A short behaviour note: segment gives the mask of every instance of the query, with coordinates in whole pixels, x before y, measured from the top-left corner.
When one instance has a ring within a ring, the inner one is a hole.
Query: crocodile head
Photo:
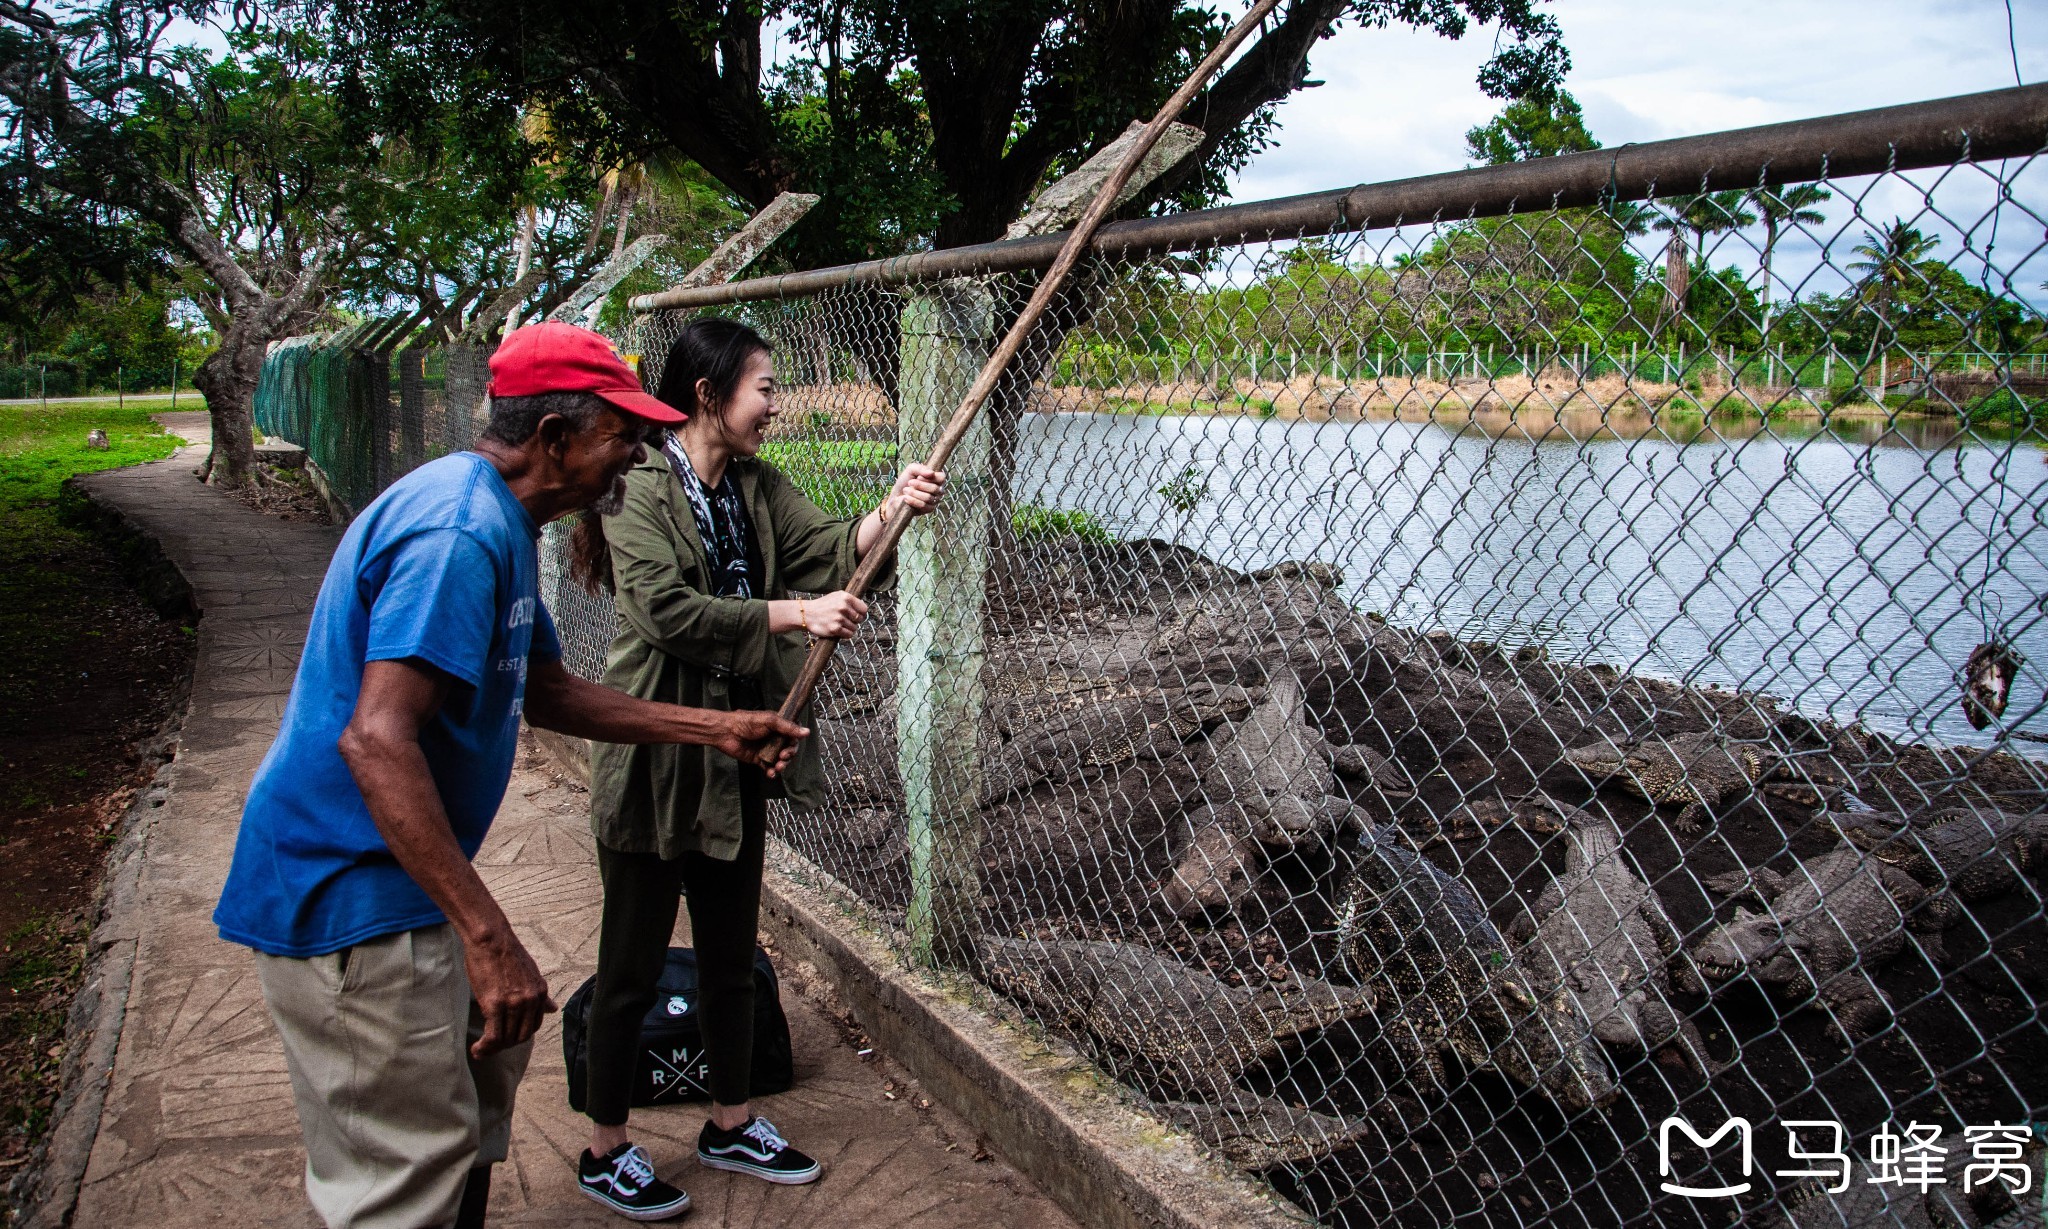
[[[1492,978],[1493,1000],[1504,1014],[1506,1040],[1490,1056],[1502,1072],[1527,1087],[1541,1088],[1566,1110],[1584,1110],[1608,1101],[1619,1091],[1603,1050],[1582,1012],[1568,995],[1558,993],[1546,998],[1535,994],[1518,976],[1499,972]]]
[[[1627,746],[1617,746],[1604,740],[1586,746],[1568,749],[1564,753],[1564,761],[1593,777],[1605,777],[1620,774],[1630,768],[1630,754]]]
[[[1859,848],[1867,850],[1876,850],[1901,837],[1909,834],[1909,823],[1903,816],[1889,812],[1830,812],[1826,817],[1847,841]]]
[[[1777,919],[1737,906],[1733,920],[1714,928],[1691,949],[1692,963],[1708,981],[1725,982],[1745,973],[1762,982],[1789,983],[1803,979],[1806,975],[1800,953],[1804,945],[1798,935],[1787,935]]]

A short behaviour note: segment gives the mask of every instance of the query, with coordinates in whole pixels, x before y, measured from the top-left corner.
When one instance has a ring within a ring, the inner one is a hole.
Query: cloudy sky
[[[1590,131],[1605,145],[1649,141],[1976,92],[2015,84],[2005,4],[1994,0],[1553,0],[1574,64],[1566,85],[1581,102]],[[1492,47],[1490,28],[1456,43],[1423,32],[1351,28],[1318,46],[1310,74],[1327,83],[1284,102],[1275,143],[1234,179],[1234,199],[1249,201],[1452,170],[1466,165],[1463,133],[1493,116],[1501,104],[1481,94],[1473,79]],[[2048,159],[2037,165],[2011,164],[2013,203],[1999,210],[1996,236],[1989,226],[1995,183],[1987,174],[1922,172],[1909,178],[1839,184],[1825,224],[1786,238],[1777,263],[1778,277],[1804,292],[1839,289],[1864,231],[1897,215],[1942,239],[1939,254],[1977,281],[1983,268],[1962,251],[1965,229],[1977,247],[1996,237],[1994,264],[2014,292],[2039,304],[2048,299],[2048,250],[2041,251],[2048,208]],[[2048,79],[2048,0],[2013,0],[2019,74],[2028,82]],[[1754,265],[1754,236],[1722,238],[1715,264]],[[1419,240],[1403,235],[1381,249],[1382,258]],[[1661,236],[1639,241],[1647,257]]]
[[[2014,84],[2002,0],[1558,0],[1549,7],[1561,24],[1575,64],[1566,84],[1583,105],[1589,128],[1605,144],[1640,142],[1980,91]],[[1283,103],[1278,142],[1237,177],[1236,200],[1252,200],[1463,167],[1463,133],[1494,115],[1500,104],[1479,93],[1473,78],[1490,51],[1491,31],[1476,31],[1459,43],[1403,29],[1367,30],[1352,28],[1317,46],[1310,74],[1328,83]],[[2014,0],[2019,68],[2029,82],[2048,78],[2048,0]]]

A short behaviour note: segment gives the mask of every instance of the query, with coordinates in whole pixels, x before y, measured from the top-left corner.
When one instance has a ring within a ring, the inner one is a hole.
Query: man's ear
[[[562,415],[550,413],[544,416],[536,426],[535,434],[545,452],[560,457],[566,449],[569,440],[576,432],[575,425]]]

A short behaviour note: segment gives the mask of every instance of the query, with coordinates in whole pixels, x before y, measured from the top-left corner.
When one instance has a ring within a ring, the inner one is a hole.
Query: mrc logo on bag
[[[651,1084],[653,1101],[679,1100],[692,1095],[708,1096],[708,1061],[702,1048],[678,1047],[658,1049],[649,1048],[645,1051],[647,1062],[647,1077]]]

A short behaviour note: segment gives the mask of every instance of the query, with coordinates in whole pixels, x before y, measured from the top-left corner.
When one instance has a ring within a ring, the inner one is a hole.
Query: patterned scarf
[[[672,434],[664,445],[664,455],[683,486],[716,577],[716,596],[753,597],[748,561],[748,544],[753,534],[737,484],[728,473],[714,491],[707,492],[679,440]]]

